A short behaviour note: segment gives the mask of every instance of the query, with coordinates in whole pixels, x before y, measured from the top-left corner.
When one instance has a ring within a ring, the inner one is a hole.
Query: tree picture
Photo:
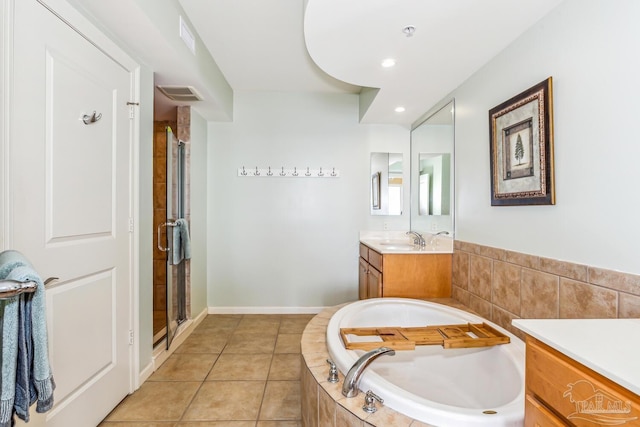
[[[518,165],[521,165],[521,160],[523,159],[524,155],[524,148],[521,136],[522,135],[518,134],[515,147],[515,151],[514,155],[516,160],[518,160]]]

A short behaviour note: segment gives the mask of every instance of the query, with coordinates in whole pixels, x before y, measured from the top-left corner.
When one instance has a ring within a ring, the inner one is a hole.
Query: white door
[[[13,91],[11,95],[9,151],[10,155],[9,192],[10,216],[9,220],[10,246],[26,255],[43,278],[54,276],[60,280],[46,290],[50,359],[56,384],[54,408],[44,416],[37,416],[32,407],[32,426],[96,426],[131,390],[131,348],[129,342],[131,323],[131,235],[129,229],[131,190],[131,123],[127,103],[130,99],[131,75],[124,68],[34,0],[15,0],[14,54],[12,67]]]

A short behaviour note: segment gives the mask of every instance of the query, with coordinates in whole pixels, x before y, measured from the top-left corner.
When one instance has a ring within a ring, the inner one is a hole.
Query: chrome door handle
[[[165,247],[161,246],[161,231],[163,227],[173,227],[177,226],[177,222],[169,221],[159,225],[157,229],[157,245],[159,250],[163,252],[167,252],[171,249],[170,248],[169,246]],[[167,242],[168,240],[168,234],[167,236]]]

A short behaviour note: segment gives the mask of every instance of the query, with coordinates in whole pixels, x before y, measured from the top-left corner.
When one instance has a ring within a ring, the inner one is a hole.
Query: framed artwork
[[[489,111],[491,182],[491,206],[528,205],[555,205],[553,138],[552,77],[549,78],[495,107]]]
[[[381,172],[377,172],[372,175],[372,209],[381,209],[380,199],[381,197],[381,185],[380,181],[381,177]]]

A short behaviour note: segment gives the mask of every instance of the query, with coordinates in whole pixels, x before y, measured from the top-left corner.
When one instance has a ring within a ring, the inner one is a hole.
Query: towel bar
[[[0,280],[0,299],[6,299],[24,293],[31,293],[35,292],[37,286],[36,282],[30,281],[26,282],[22,282],[11,280]]]

